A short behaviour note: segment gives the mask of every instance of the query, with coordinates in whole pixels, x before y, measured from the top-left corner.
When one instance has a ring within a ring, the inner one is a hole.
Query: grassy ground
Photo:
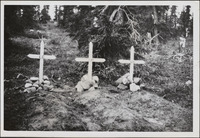
[[[5,104],[5,129],[22,129],[18,126],[23,126],[28,122],[24,122],[24,116],[26,116],[26,112],[29,107],[25,101],[27,94],[23,93],[25,81],[32,76],[38,76],[39,72],[39,60],[27,58],[27,54],[39,54],[40,46],[40,40],[36,32],[30,33],[29,30],[26,30],[25,33],[20,36],[13,37],[9,41],[5,42],[4,53],[5,58],[4,59],[4,90],[5,98],[4,96]],[[71,40],[67,32],[61,31],[61,29],[56,28],[51,24],[47,25],[43,25],[41,30],[44,35],[45,49],[44,54],[54,55],[58,58],[55,60],[44,60],[44,75],[47,75],[51,81],[54,81],[56,86],[61,87],[66,84],[73,86],[75,82],[77,82],[80,77],[81,73],[77,69],[74,59],[77,53],[77,46],[76,42]]]
[[[193,42],[191,38],[187,39],[186,47],[183,52],[180,53],[184,54],[181,60],[178,59],[179,51],[179,45],[178,41],[168,41],[165,45],[161,45],[158,51],[153,52],[148,55],[144,56],[147,62],[147,66],[143,69],[146,70],[142,72],[144,77],[143,79],[147,82],[149,89],[148,87],[149,90],[154,92],[158,95],[172,102],[174,102],[180,105],[180,106],[192,109],[193,105],[192,106],[193,100],[193,89],[192,85],[187,86],[186,83],[188,80],[193,81]]]
[[[77,42],[72,40],[64,30],[55,27],[51,23],[42,26],[42,34],[44,34],[45,50],[45,54],[54,55],[58,58],[55,60],[45,60],[44,65],[44,74],[47,75],[57,88],[62,88],[67,85],[69,88],[66,93],[59,93],[57,94],[43,91],[40,93],[23,93],[24,85],[26,79],[32,76],[38,76],[39,60],[31,59],[26,56],[29,54],[39,54],[40,41],[35,30],[35,33],[30,33],[28,29],[23,35],[14,37],[7,42],[5,42],[4,65],[4,93],[5,109],[4,113],[5,119],[5,130],[38,130],[36,129],[44,130],[88,130],[87,125],[80,118],[84,116],[90,116],[93,120],[98,122],[98,117],[95,119],[95,115],[87,111],[88,107],[82,105],[77,103],[69,104],[73,102],[73,98],[76,98],[72,90],[81,77],[85,73],[81,65],[86,65],[84,64],[75,62],[75,57],[82,55],[77,48],[78,47]],[[142,79],[146,86],[145,88],[147,91],[157,95],[162,98],[175,103],[177,110],[184,108],[192,112],[193,92],[192,85],[188,86],[184,83],[189,80],[193,81],[193,75],[192,77],[193,68],[192,49],[193,47],[191,38],[188,38],[183,59],[180,63],[176,57],[178,50],[178,41],[168,41],[166,44],[160,45],[159,49],[154,49],[150,54],[144,55],[146,62],[146,66],[136,65],[136,70],[140,71]],[[101,76],[101,86],[107,86],[110,84],[106,81],[104,81],[104,76],[107,77],[107,73]],[[43,117],[43,126],[37,126]],[[148,130],[148,128],[139,128],[134,131],[144,130],[142,129]],[[60,124],[65,123],[57,128],[55,122]],[[72,120],[67,123],[59,120]],[[127,94],[121,97],[127,99]],[[54,125],[48,126],[49,122]],[[179,129],[180,130],[190,130],[192,129]],[[60,113],[55,115],[52,113],[56,113]],[[189,122],[193,119],[191,117]],[[36,126],[30,126],[30,124],[34,125]],[[46,115],[46,121],[44,118]]]

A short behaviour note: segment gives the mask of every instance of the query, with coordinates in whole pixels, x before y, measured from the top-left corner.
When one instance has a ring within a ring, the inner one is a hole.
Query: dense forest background
[[[38,4],[34,6],[6,6],[5,11],[5,38],[9,38],[10,36],[22,33],[26,28],[32,28],[38,26],[38,23],[47,23],[47,21],[56,21],[59,27],[65,29],[78,40],[80,48],[86,44],[91,40],[97,43],[99,47],[103,50],[106,45],[110,45],[111,48],[115,47],[122,49],[131,45],[141,47],[148,42],[146,42],[147,32],[151,33],[151,37],[156,36],[153,40],[156,45],[159,45],[159,43],[165,42],[170,39],[175,38],[182,35],[185,36],[187,31],[191,37],[193,34],[193,17],[191,11],[190,12],[191,6],[188,5],[184,7],[180,15],[178,17],[176,10],[178,6],[67,6],[61,5],[59,6],[55,5],[55,17],[51,20],[49,13],[49,5],[44,5],[44,7],[40,7]],[[120,47],[116,44],[112,44],[111,40],[121,40]],[[110,56],[113,54],[106,53]],[[101,51],[100,50],[100,54],[105,51]]]
[[[116,58],[128,58],[127,52],[131,46],[134,46],[136,50],[136,59],[142,59],[141,53],[147,53],[156,49],[161,49],[163,44],[172,39],[176,40],[180,37],[192,37],[193,33],[193,17],[191,11],[191,6],[184,6],[180,15],[177,15],[177,6],[106,6],[76,6],[54,5],[55,18],[51,19],[49,13],[49,5],[45,5],[42,7],[37,5],[33,6],[6,6],[5,11],[5,40],[15,35],[19,35],[23,33],[26,28],[39,28],[39,23],[45,24],[49,21],[54,22],[57,26],[70,33],[69,35],[78,41],[78,46],[82,54],[85,55],[88,51],[86,50],[89,42],[93,42],[95,46],[94,53],[95,57],[104,57],[108,58],[107,62],[96,71],[99,71],[107,65],[116,67]]]

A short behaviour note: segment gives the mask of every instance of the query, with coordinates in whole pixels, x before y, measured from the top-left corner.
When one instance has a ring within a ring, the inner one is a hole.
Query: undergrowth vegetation
[[[176,58],[178,51],[178,41],[174,40],[169,41],[165,44],[159,45],[159,50],[152,47],[148,54],[146,53],[140,53],[141,57],[136,55],[135,59],[141,59],[145,61],[146,65],[135,65],[134,70],[134,75],[142,78],[142,82],[145,83],[145,89],[162,97],[169,101],[174,102],[186,108],[192,108],[193,96],[193,90],[192,85],[187,86],[185,82],[189,80],[193,81],[193,64],[192,54],[193,42],[191,38],[187,39],[185,52],[181,62]],[[25,129],[26,119],[24,121],[22,117],[26,117],[26,109],[30,107],[22,102],[26,99],[26,95],[23,91],[25,82],[26,79],[32,76],[38,76],[39,60],[27,58],[27,54],[39,54],[41,40],[37,38],[34,31],[32,35],[27,29],[23,35],[11,38],[5,42],[4,65],[4,71],[5,115],[6,117],[4,121],[16,124],[12,127],[9,125],[5,125],[5,129]],[[75,61],[75,57],[88,57],[88,46],[84,50],[80,49],[78,53],[78,45],[77,41],[70,38],[69,33],[59,28],[54,27],[48,25],[42,26],[41,34],[45,34],[44,40],[45,44],[45,54],[56,56],[56,60],[44,60],[44,74],[48,76],[55,86],[60,87],[67,85],[74,87],[83,75],[87,73],[87,63],[80,63]],[[122,52],[128,53],[122,56],[118,55],[119,53],[112,53],[114,57],[106,57],[106,63],[94,63],[93,74],[100,76],[100,85],[105,86],[111,84],[122,75],[129,71],[129,66],[121,64],[116,60],[123,58],[129,60],[129,47]],[[120,40],[117,40],[118,33],[114,35],[116,40],[106,40],[104,44],[114,41],[113,44],[120,46]],[[94,42],[94,57],[98,57],[98,44]],[[19,117],[17,121],[13,114],[15,114]],[[12,110],[14,105],[18,105],[16,109]],[[104,58],[103,52],[100,57]],[[19,126],[23,126],[24,128],[19,128]],[[106,46],[105,48],[105,54],[106,52]]]
[[[178,56],[177,58],[178,50],[178,42],[172,40],[167,42],[166,44],[161,46],[162,47],[160,50],[153,52],[148,55],[147,54],[145,60],[146,58],[147,65],[140,68],[141,70],[141,75],[144,81],[150,86],[148,90],[153,91],[160,96],[172,102],[178,103],[179,104],[184,107],[191,108],[193,107],[193,89],[192,85],[186,85],[186,82],[190,80],[191,81],[193,82],[193,51],[192,53],[193,48],[192,44],[193,42],[191,38],[188,38],[187,41],[185,51],[183,56],[180,61]]]

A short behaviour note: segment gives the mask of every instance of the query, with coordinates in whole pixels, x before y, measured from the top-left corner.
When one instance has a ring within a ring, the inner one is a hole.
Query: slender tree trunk
[[[174,17],[175,19],[174,25],[175,23],[175,29],[177,26],[177,17]]]
[[[166,17],[165,20],[167,24],[168,21],[168,14],[166,12]]]
[[[58,21],[58,8],[56,4],[55,9],[55,21],[59,22]]]
[[[61,6],[59,6],[58,12],[59,10],[58,15],[58,20],[57,18],[58,22],[59,27],[60,25],[60,21],[61,23],[60,19],[61,13]]]
[[[155,25],[154,30],[154,36],[158,34],[157,23],[158,25],[158,15],[156,9],[155,5],[154,7],[153,5],[154,19],[154,27]],[[158,45],[159,45],[159,40],[157,36],[154,40],[155,40],[155,44]]]
[[[166,12],[165,17],[165,21],[167,24],[168,20],[168,16],[167,18],[168,14]]]
[[[67,6],[64,6],[64,11],[63,20],[62,24],[63,22],[62,26],[66,25],[65,24],[66,19],[67,15]]]
[[[163,21],[164,19],[164,11],[161,11],[160,17],[160,21]]]

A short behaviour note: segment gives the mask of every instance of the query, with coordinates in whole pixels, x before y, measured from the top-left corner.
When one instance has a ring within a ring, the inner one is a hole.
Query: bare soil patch
[[[41,91],[38,93],[32,93],[25,101],[31,103],[30,109],[27,115],[28,121],[28,130],[61,130],[68,131],[175,131],[179,132],[192,131],[192,111],[188,109],[183,108],[176,104],[170,102],[156,95],[143,90],[136,92],[124,91],[120,91],[112,86],[107,87],[103,87],[100,89],[93,91],[87,91],[83,93],[76,93],[72,91],[60,92],[53,92]],[[70,95],[71,92],[74,95]]]

